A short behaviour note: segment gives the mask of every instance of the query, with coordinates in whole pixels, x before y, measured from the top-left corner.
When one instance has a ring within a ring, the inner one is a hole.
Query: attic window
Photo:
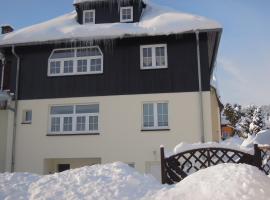
[[[120,22],[132,22],[133,20],[133,7],[121,7],[120,12]]]
[[[95,46],[95,47],[72,48],[70,49],[56,49],[52,51],[50,58],[49,56],[48,69],[48,76],[62,76],[73,75],[94,74],[98,74],[103,73],[103,55],[99,47]]]
[[[94,24],[95,22],[95,10],[84,10],[83,13],[83,23],[86,24]]]

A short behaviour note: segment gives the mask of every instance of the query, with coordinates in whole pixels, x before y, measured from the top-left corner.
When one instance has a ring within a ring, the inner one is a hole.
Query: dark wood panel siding
[[[105,1],[97,3],[94,2],[90,3],[89,2],[81,4],[76,5],[76,9],[78,16],[78,21],[81,25],[83,22],[83,11],[86,10],[90,10],[94,9],[96,14],[95,19],[96,24],[107,23],[113,23],[120,22],[120,7],[123,6],[133,6],[133,22],[139,22],[144,4],[139,0],[132,0],[128,1],[119,2],[120,4],[119,6],[118,1],[114,1],[114,3],[111,3],[107,1]]]
[[[34,99],[57,98],[74,97],[97,96],[134,94],[166,93],[183,92],[189,92],[198,91],[197,55],[195,34],[187,34],[182,36],[145,37],[120,39],[115,41],[113,48],[107,47],[103,42],[100,46],[104,54],[104,73],[100,75],[90,75],[74,76],[52,77],[47,77],[48,63],[48,58],[51,52],[55,48],[68,47],[70,44],[60,45],[49,45],[22,47],[16,49],[21,58],[20,85],[19,99]],[[140,45],[149,44],[160,44],[166,42],[168,50],[168,69],[146,70],[140,70]],[[202,68],[203,90],[210,91],[210,76],[206,34],[201,34],[201,54]],[[17,68],[14,58],[12,64],[13,71]]]

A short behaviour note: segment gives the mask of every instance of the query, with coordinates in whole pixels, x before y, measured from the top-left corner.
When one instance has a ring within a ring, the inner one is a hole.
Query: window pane
[[[31,122],[32,120],[32,111],[26,111],[25,114],[25,122]]]
[[[50,73],[53,74],[59,74],[60,72],[61,62],[59,61],[51,61],[50,64]]]
[[[100,71],[101,71],[101,59],[100,58],[98,59],[91,59],[90,70],[91,72]]]
[[[97,131],[98,129],[98,116],[90,116],[89,119],[89,130],[92,131]]]
[[[157,47],[156,50],[156,66],[164,66],[166,65],[165,60],[165,48],[163,47]]]
[[[51,132],[60,132],[60,117],[52,117],[51,120]]]
[[[99,49],[100,48],[85,48],[81,49],[78,49],[77,52],[77,57],[85,57],[96,56],[100,56],[102,55]]]
[[[54,106],[52,107],[51,108],[51,114],[73,114],[73,106]]]
[[[144,104],[143,107],[143,121],[144,119],[143,126],[146,127],[153,127],[154,125],[154,105],[152,104]]]
[[[77,67],[77,71],[80,72],[87,72],[87,60],[78,60]]]
[[[144,67],[148,67],[152,66],[152,48],[143,48],[143,65]]]
[[[72,131],[72,117],[64,117],[63,130],[63,131],[68,132],[68,131]]]
[[[64,61],[64,73],[72,73],[73,71],[73,61],[71,60],[69,61]]]
[[[98,104],[94,104],[92,105],[80,105],[76,106],[76,112],[77,114],[88,113],[99,113],[99,106]]]
[[[76,119],[77,123],[76,130],[79,131],[85,131],[86,119],[86,117],[84,116],[81,116],[77,117],[77,121]]]
[[[70,58],[75,56],[75,50],[73,49],[69,49],[71,50],[58,50],[54,51],[54,52],[51,57],[51,59],[67,58]]]
[[[157,104],[158,122],[158,126],[168,126],[168,104],[166,103],[159,103]]]

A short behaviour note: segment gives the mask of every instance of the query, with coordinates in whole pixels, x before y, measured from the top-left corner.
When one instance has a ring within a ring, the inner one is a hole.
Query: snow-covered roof
[[[24,28],[8,34],[0,36],[0,46],[7,46],[15,44],[20,45],[32,43],[52,43],[60,40],[63,41],[78,41],[76,40],[88,41],[120,38],[128,36],[162,35],[177,34],[198,30],[220,29],[221,25],[217,22],[206,18],[176,11],[169,8],[159,6],[151,2],[149,2],[143,14],[141,21],[137,23],[119,23],[97,24],[86,24],[82,25],[76,22],[77,16],[75,11],[70,13],[42,23]]]

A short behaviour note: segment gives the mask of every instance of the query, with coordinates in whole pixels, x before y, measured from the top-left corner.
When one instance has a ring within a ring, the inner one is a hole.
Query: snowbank
[[[238,145],[233,142],[227,142],[219,143],[213,142],[209,142],[207,143],[197,143],[191,144],[185,143],[181,143],[174,147],[173,154],[176,154],[194,149],[205,148],[221,148],[237,150],[238,151],[242,151],[250,154],[254,153],[252,148],[246,148]],[[170,153],[167,153],[166,156],[170,156]]]
[[[113,163],[113,164],[90,166],[92,167],[85,167],[51,175],[43,176],[34,175],[26,173],[4,174],[0,174],[0,199],[33,199],[37,200],[56,199],[70,199],[79,200],[83,199],[96,200],[165,200],[179,200],[189,200],[193,199],[200,200],[207,200],[211,199],[220,200],[231,200],[235,199],[240,200],[261,200],[269,199],[270,193],[269,187],[270,183],[270,178],[266,176],[256,168],[248,165],[224,164],[208,168],[192,174],[181,182],[173,186],[162,185],[156,181],[153,177],[140,174],[126,164],[120,163]]]
[[[196,30],[221,29],[221,25],[215,21],[202,17],[184,13],[173,10],[169,8],[159,6],[149,2],[149,3],[145,10],[142,18],[139,23],[120,23],[94,24],[87,24],[81,25],[76,22],[77,13],[75,11],[43,23],[24,28],[14,32],[0,36],[0,46],[5,45],[32,43],[52,43],[58,41],[88,41],[108,39],[121,38],[127,36],[164,35],[184,33]]]
[[[255,144],[264,145],[270,145],[270,130],[265,130],[261,131],[255,135],[249,135],[247,139],[245,140],[244,141],[241,146],[246,147],[251,147]]]
[[[91,199],[95,200],[102,199],[114,200],[131,199],[140,199],[149,193],[154,192],[162,188],[162,186],[153,177],[140,174],[126,164],[120,163],[112,163],[114,164],[101,165],[97,165],[89,167],[85,167],[68,171],[62,173],[44,176],[38,176],[34,175],[17,173],[15,174],[4,174],[0,175],[0,199],[47,199]]]
[[[223,164],[201,170],[189,176],[179,183],[172,188],[168,189],[164,189],[150,197],[146,197],[145,200],[165,200],[207,200],[211,199],[220,200],[265,200],[270,198],[270,192],[269,187],[270,183],[270,179],[264,174],[255,167],[247,165],[239,164]]]

